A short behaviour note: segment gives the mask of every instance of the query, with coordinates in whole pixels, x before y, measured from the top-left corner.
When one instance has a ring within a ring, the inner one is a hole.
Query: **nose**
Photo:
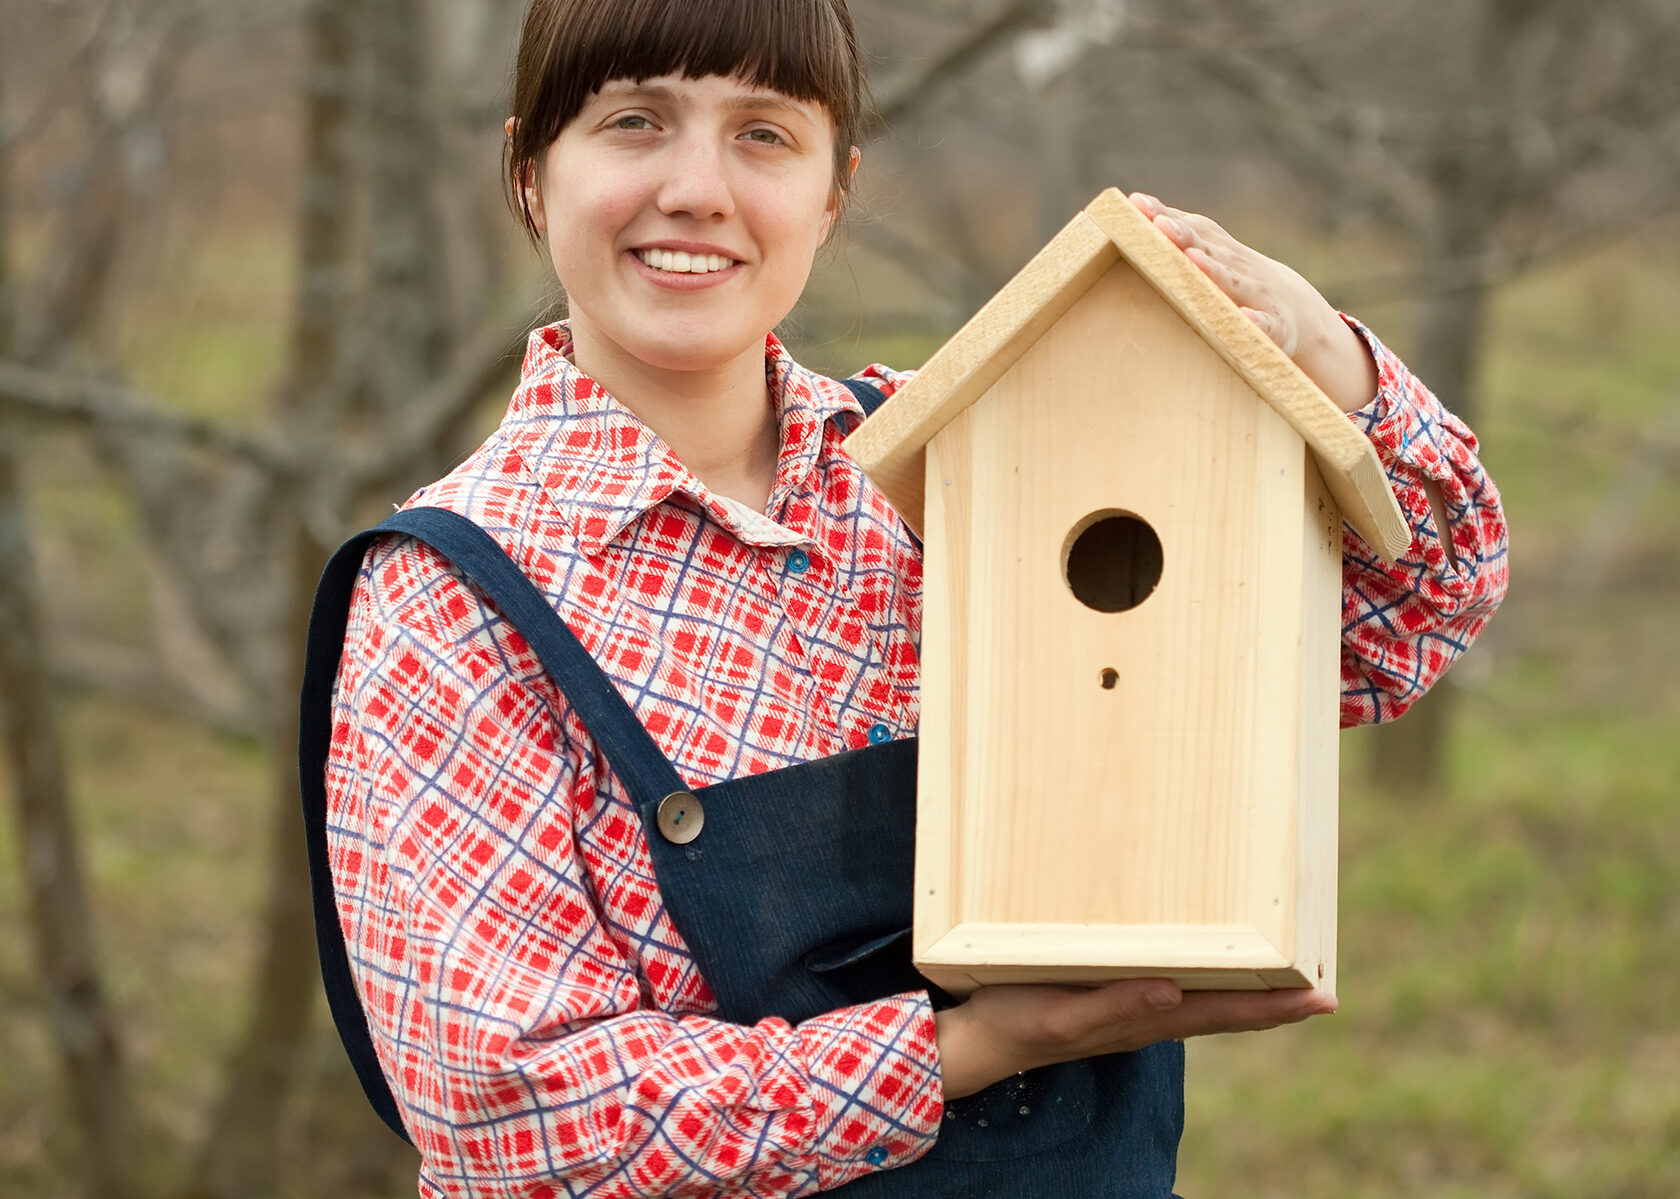
[[[721,137],[708,131],[686,130],[673,144],[669,170],[659,192],[659,209],[667,215],[682,215],[704,220],[726,217],[733,213],[734,203],[729,171],[728,148]]]

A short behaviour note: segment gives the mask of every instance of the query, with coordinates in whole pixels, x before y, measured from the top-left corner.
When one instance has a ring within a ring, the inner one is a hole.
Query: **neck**
[[[572,326],[573,362],[665,441],[679,459],[708,489],[762,512],[767,507],[779,454],[779,424],[766,381],[762,348],[716,366],[696,371],[659,369],[627,354],[607,340],[595,337],[587,327]]]

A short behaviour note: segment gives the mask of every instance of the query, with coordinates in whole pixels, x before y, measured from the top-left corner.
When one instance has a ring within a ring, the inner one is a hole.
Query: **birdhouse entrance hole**
[[[1065,580],[1077,599],[1093,610],[1113,613],[1132,609],[1147,599],[1159,582],[1163,566],[1163,551],[1160,539],[1148,523],[1133,514],[1111,510],[1091,514],[1078,523],[1069,536],[1063,562]]]

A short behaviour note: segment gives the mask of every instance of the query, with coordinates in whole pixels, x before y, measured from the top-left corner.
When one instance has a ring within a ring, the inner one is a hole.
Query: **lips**
[[[722,255],[655,248],[634,251],[638,258],[646,265],[652,269],[675,274],[706,274],[721,271],[737,265],[737,260]]]

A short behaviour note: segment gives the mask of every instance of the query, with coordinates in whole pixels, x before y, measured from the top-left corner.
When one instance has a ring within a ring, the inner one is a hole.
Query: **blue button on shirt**
[[[802,574],[810,567],[810,558],[804,551],[795,550],[790,553],[787,562],[788,570],[794,574]]]
[[[882,1146],[875,1146],[866,1153],[865,1160],[873,1166],[880,1166],[884,1164],[889,1156],[886,1148]]]
[[[877,723],[868,730],[868,740],[874,744],[882,744],[891,740],[891,731],[885,723]]]

